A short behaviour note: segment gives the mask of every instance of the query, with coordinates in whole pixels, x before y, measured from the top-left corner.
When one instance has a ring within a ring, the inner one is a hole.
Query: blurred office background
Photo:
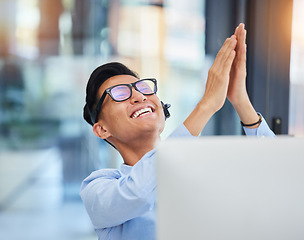
[[[166,123],[166,129],[162,136],[164,138],[186,118],[203,94],[209,68],[226,37],[230,36],[239,22],[244,22],[248,31],[248,91],[255,108],[262,113],[276,134],[304,135],[304,13],[304,0],[92,0],[0,0],[0,239],[48,239],[64,240],[97,239],[79,196],[79,189],[82,180],[95,169],[120,166],[121,160],[115,151],[93,134],[91,128],[82,118],[86,84],[90,74],[97,66],[110,61],[121,61],[144,77],[156,77],[159,84],[159,97],[172,105],[170,111],[172,116]],[[213,117],[201,135],[241,135],[242,131],[238,117],[231,105],[227,102],[222,110]]]

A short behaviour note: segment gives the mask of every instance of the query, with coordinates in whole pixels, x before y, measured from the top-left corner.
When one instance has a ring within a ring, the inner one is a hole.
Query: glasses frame
[[[141,79],[132,83],[128,84],[120,84],[112,86],[106,89],[103,93],[95,109],[91,112],[90,113],[92,122],[95,124],[97,122],[97,118],[100,111],[103,103],[107,94],[115,101],[118,102],[122,102],[127,100],[131,98],[132,94],[132,87],[134,87],[134,89],[144,95],[151,95],[156,94],[157,90],[157,80],[154,78],[144,78],[146,79]],[[127,98],[123,100],[117,100],[113,97],[110,90],[118,86],[127,86],[130,90],[130,96]],[[142,81],[146,81],[144,80],[148,80],[153,82],[154,84],[154,89],[153,93],[145,94],[147,93],[142,93],[136,86],[136,84]]]

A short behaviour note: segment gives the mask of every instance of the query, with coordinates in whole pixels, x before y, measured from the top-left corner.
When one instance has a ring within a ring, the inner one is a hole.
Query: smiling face
[[[125,144],[131,143],[133,141],[140,140],[144,138],[159,136],[162,131],[163,131],[165,119],[162,106],[160,100],[155,94],[151,95],[144,95],[132,88],[132,96],[128,99],[122,102],[116,102],[108,95],[106,96],[101,108],[98,120],[93,129],[96,135],[97,135],[95,131],[99,131],[98,136],[109,141],[115,145],[120,143]],[[109,79],[103,84],[101,86],[98,92],[99,99],[106,89],[118,84],[128,84],[139,80],[131,75],[119,75]]]

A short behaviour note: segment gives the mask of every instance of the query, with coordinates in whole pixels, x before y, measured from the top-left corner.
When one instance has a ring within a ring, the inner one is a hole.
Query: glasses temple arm
[[[106,96],[107,92],[105,91],[101,97],[95,109],[96,110],[90,111],[90,115],[92,123],[95,124],[97,122],[97,118],[98,114],[100,111],[101,106]]]

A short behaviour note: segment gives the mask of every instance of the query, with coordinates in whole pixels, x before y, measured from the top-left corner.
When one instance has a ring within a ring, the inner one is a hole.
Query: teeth
[[[133,114],[132,118],[136,118],[137,117],[141,114],[145,112],[152,112],[152,109],[149,107],[145,108],[144,108],[137,111]]]

